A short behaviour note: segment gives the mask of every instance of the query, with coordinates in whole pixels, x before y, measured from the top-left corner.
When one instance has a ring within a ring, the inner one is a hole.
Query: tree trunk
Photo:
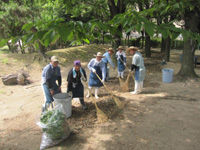
[[[186,77],[197,77],[197,76],[194,70],[194,52],[195,52],[194,50],[196,46],[195,42],[196,44],[196,42],[191,39],[188,39],[184,44],[183,52],[182,56],[183,56],[181,68],[178,74],[179,76]]]
[[[124,13],[126,9],[126,4],[125,6],[124,0],[119,0],[117,1],[117,5],[116,7],[115,0],[108,0],[108,5],[111,15],[111,20],[115,15]],[[114,48],[116,48],[121,45],[121,39],[120,35],[115,34],[114,37]],[[120,25],[118,28],[120,32],[122,32],[122,28]]]
[[[44,47],[38,39],[37,41],[39,45],[39,51],[38,51],[41,56],[42,54],[43,58],[45,58],[49,59],[49,56],[45,54],[46,50],[45,45]],[[30,30],[34,33],[38,32],[38,30],[34,27],[33,26]]]
[[[14,85],[18,84],[17,77],[18,79],[18,74],[12,74],[4,76],[2,78],[2,83],[5,85]]]
[[[150,37],[145,31],[145,56],[149,58],[151,57],[151,42]]]
[[[141,31],[142,37],[142,43],[141,47],[143,50],[144,44],[144,31]]]
[[[183,58],[181,68],[178,74],[178,75],[186,78],[187,77],[197,77],[197,76],[194,70],[194,57],[195,49],[198,43],[190,38],[188,38],[184,44],[183,53]],[[191,12],[187,12],[186,11],[184,20],[185,22],[185,29],[195,33],[199,33],[198,24],[200,17],[199,13],[195,13],[195,11],[189,11]]]
[[[165,60],[168,61],[170,60],[170,44],[171,40],[169,36],[168,37],[165,41]]]
[[[128,48],[130,45],[130,40],[129,37],[130,39],[130,34],[128,34]]]
[[[165,51],[166,45],[166,41],[163,37],[162,39],[161,44],[161,53],[164,53]]]
[[[102,40],[104,41],[102,41],[104,46],[105,42],[105,32],[103,30],[103,35]]]

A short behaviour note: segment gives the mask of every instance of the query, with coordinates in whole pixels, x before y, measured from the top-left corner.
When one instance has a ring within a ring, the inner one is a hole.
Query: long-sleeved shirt
[[[102,55],[106,57],[102,58],[102,60],[104,63],[108,63],[108,61],[113,68],[115,67],[114,63],[113,63],[111,58],[109,54],[109,52],[107,52]]]
[[[102,61],[97,61],[96,58],[95,58],[91,59],[91,60],[87,66],[91,72],[93,67],[94,69],[94,66],[99,66],[102,72],[102,80],[104,80],[105,82],[106,72],[105,63],[101,60]]]
[[[60,68],[59,66],[55,67],[53,67],[53,66],[51,63],[49,64],[48,65],[44,67],[42,74],[42,84],[47,83],[48,87],[51,88],[52,86],[50,80],[52,77],[56,75],[57,77],[58,83],[60,87],[62,83],[61,84],[62,80],[61,75]]]
[[[123,55],[124,60],[123,60],[125,64],[126,62],[126,55],[124,51],[123,50],[120,54],[120,51],[117,51],[116,56],[117,60],[120,60],[120,55]]]

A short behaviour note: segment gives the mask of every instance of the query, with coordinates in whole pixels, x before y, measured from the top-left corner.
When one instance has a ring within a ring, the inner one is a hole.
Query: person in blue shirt
[[[121,46],[119,46],[118,49],[117,54],[116,52],[116,57],[118,61],[117,60],[118,68],[118,76],[117,77],[125,78],[123,76],[125,68],[126,62],[126,55],[124,51],[123,52],[124,48]]]
[[[59,62],[58,58],[56,56],[52,56],[51,59],[50,63],[46,66],[44,68],[42,72],[42,86],[44,93],[44,99],[45,101],[42,107],[42,112],[43,112],[50,107],[50,103],[51,104],[53,108],[53,106],[52,102],[54,101],[53,98],[54,95],[58,93],[61,93],[61,88],[62,80],[61,73],[59,65],[58,67]],[[58,81],[58,84],[55,82]]]
[[[102,60],[105,64],[106,72],[106,80],[105,80],[106,82],[109,78],[109,73],[107,69],[108,65],[107,67],[108,62],[109,62],[111,66],[115,69],[115,66],[112,60],[111,56],[114,52],[112,48],[108,48],[110,49],[107,49],[107,52],[103,54],[104,58],[102,58]]]
[[[92,87],[95,87],[95,97],[96,99],[100,98],[98,96],[98,91],[99,87],[103,86],[103,84],[105,81],[106,73],[105,64],[102,60],[103,57],[101,52],[98,52],[97,55],[93,55],[97,57],[92,59],[91,60],[87,66],[91,72],[90,74],[89,81],[89,85],[88,83],[89,89],[92,89]],[[86,97],[89,97],[90,95],[90,93],[88,89],[88,93]],[[102,82],[101,82],[97,76],[97,75],[101,78]]]

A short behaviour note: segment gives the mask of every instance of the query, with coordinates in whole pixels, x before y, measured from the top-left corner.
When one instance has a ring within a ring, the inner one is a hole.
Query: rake
[[[95,73],[96,75],[102,83],[106,89],[110,94],[115,102],[118,108],[122,109],[124,106],[124,105],[118,98],[114,97],[114,95],[112,93],[104,83],[96,72]]]
[[[87,86],[84,84],[88,89],[90,94],[92,98],[93,103],[94,102],[97,113],[97,118],[98,122],[102,123],[107,121],[108,120],[108,116],[97,106],[96,101],[94,97],[93,95],[92,97],[92,93],[88,86]]]

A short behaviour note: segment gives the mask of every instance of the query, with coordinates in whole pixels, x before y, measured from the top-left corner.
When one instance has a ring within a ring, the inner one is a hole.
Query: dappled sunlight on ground
[[[109,120],[101,124],[97,122],[96,109],[91,97],[85,98],[85,102],[88,107],[86,111],[82,110],[80,104],[75,100],[72,101],[72,116],[67,120],[72,131],[68,139],[57,146],[49,149],[67,150],[126,150],[130,149],[137,150],[197,150],[200,146],[199,140],[200,130],[199,121],[200,123],[200,106],[199,95],[200,79],[189,79],[183,81],[176,77],[181,65],[180,60],[180,55],[181,51],[171,51],[171,61],[164,66],[160,65],[163,54],[160,54],[158,50],[152,51],[152,58],[144,58],[146,69],[146,77],[144,83],[144,87],[141,94],[133,96],[130,92],[134,90],[134,83],[132,78],[129,79],[129,91],[123,93],[120,89],[119,79],[117,77],[117,71],[110,67],[110,80],[105,83],[113,94],[126,105],[121,111],[118,107],[107,90],[103,87],[100,88],[99,93],[100,98],[96,101],[99,108],[108,116]],[[35,123],[41,112],[41,107],[44,98],[40,83],[41,81],[41,74],[42,68],[49,62],[44,62],[34,55],[26,55],[16,54],[0,54],[1,76],[7,74],[13,73],[22,68],[25,67],[29,72],[32,83],[28,85],[22,86],[18,85],[14,86],[6,86],[0,83],[0,109],[1,113],[0,126],[0,149],[13,149],[17,150],[38,149],[41,141],[42,131]],[[90,72],[87,68],[88,63],[98,51],[106,52],[103,45],[88,45],[84,46],[74,47],[67,49],[61,49],[49,52],[48,55],[57,55],[61,61],[61,69],[63,78],[62,87],[62,91],[66,93],[66,80],[68,72],[73,66],[73,60],[78,59],[82,61],[82,67],[86,69],[88,80]],[[170,68],[174,69],[173,83],[166,83],[162,82],[162,68]],[[127,64],[130,69],[131,63],[131,56],[127,56]],[[124,76],[123,83],[125,83],[128,73],[126,69]],[[195,71],[200,76],[200,68],[198,65]],[[85,86],[85,95],[87,92]]]

